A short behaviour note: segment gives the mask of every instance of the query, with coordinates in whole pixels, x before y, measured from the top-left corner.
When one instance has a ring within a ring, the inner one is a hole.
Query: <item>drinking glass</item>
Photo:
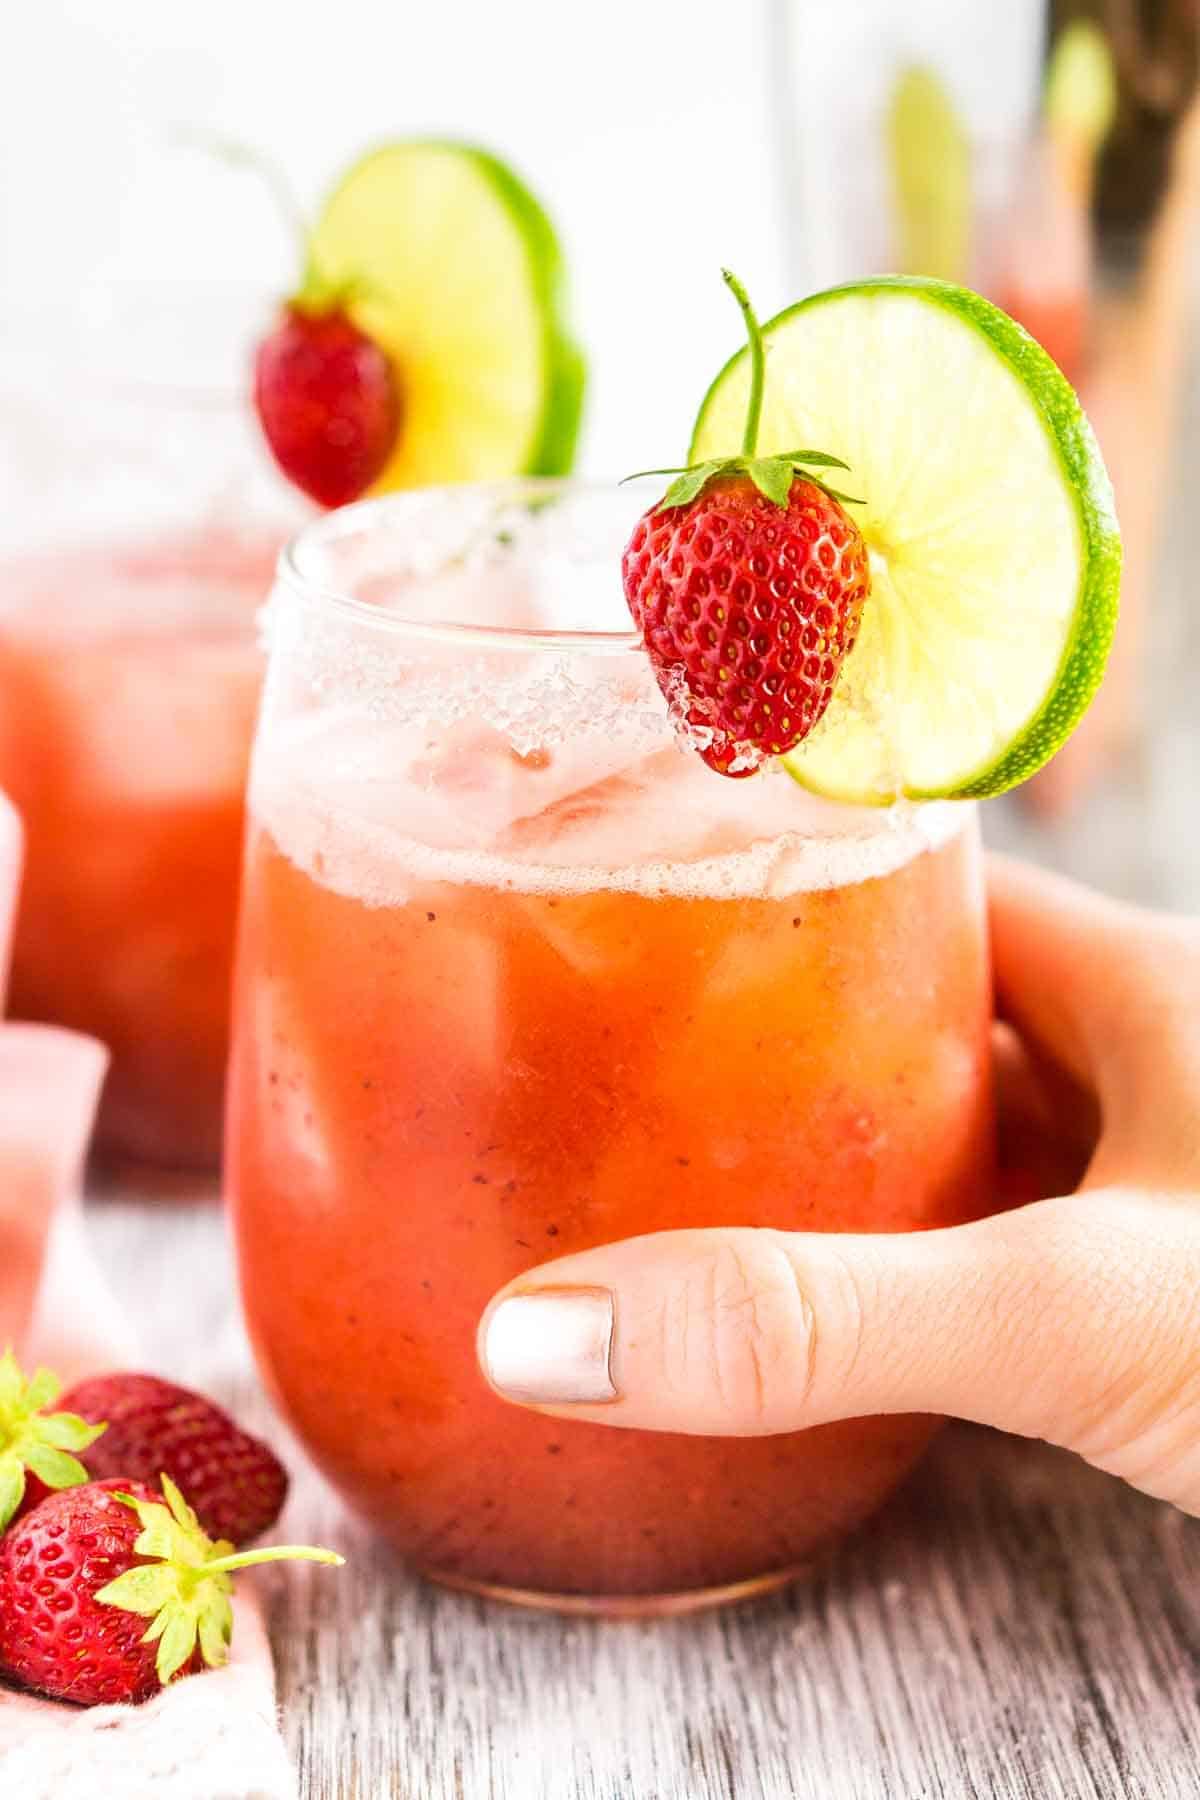
[[[102,1039],[113,1054],[98,1123],[97,1147],[108,1161],[210,1169],[218,1162],[245,777],[262,670],[254,622],[278,552],[302,516],[271,476],[269,458],[255,437],[243,370],[219,371],[204,354],[197,313],[232,361],[243,340],[221,336],[213,303],[144,294],[95,319],[22,320],[4,335],[0,381],[0,778],[24,818],[27,856],[13,963],[12,1006],[17,1016],[62,1024]]]
[[[781,771],[738,782],[715,776],[677,736],[620,597],[620,549],[648,493],[529,482],[416,493],[352,507],[313,526],[285,553],[269,611],[269,665],[251,778],[227,1134],[228,1173],[247,1322],[268,1384],[328,1477],[425,1573],[452,1585],[571,1610],[655,1612],[722,1600],[788,1579],[872,1510],[911,1465],[936,1427],[927,1417],[863,1418],[791,1435],[731,1440],[621,1431],[512,1409],[489,1391],[476,1363],[476,1324],[495,1289],[535,1263],[639,1232],[738,1224],[811,1231],[893,1231],[943,1225],[979,1214],[990,1196],[989,987],[975,812],[968,804],[841,811],[807,796]]]

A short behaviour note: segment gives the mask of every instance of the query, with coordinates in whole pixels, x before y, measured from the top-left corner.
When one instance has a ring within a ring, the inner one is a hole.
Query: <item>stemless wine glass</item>
[[[787,1579],[878,1504],[930,1438],[928,1418],[865,1418],[792,1435],[731,1441],[614,1430],[521,1412],[490,1393],[475,1362],[477,1321],[496,1287],[537,1262],[636,1232],[740,1224],[814,1230],[892,1231],[958,1222],[985,1207],[989,1188],[988,977],[975,814],[968,805],[843,812],[809,798],[781,772],[736,782],[712,774],[675,733],[620,598],[619,550],[648,495],[551,483],[416,493],[352,507],[312,527],[284,554],[270,610],[268,675],[253,765],[237,976],[227,1160],[246,1313],[265,1377],[317,1460],[348,1499],[434,1579],[512,1599],[579,1610],[652,1612],[724,1599]]]

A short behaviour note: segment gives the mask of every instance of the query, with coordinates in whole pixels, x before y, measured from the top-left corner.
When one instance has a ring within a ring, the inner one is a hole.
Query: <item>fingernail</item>
[[[503,1299],[487,1320],[482,1348],[483,1366],[493,1386],[508,1399],[536,1404],[600,1404],[618,1398],[610,1368],[614,1323],[613,1293],[601,1287],[559,1287],[528,1291]]]

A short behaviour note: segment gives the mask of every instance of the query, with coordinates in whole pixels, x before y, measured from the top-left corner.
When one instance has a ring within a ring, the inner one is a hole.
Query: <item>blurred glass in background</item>
[[[1200,865],[1190,830],[1200,759],[1190,697],[1200,671],[1200,618],[1190,592],[1199,548],[1192,491],[1200,428],[1193,367],[1200,184],[1200,128],[1195,101],[1200,34],[1200,0],[1017,0],[987,9],[954,0],[863,0],[842,9],[780,0],[776,88],[786,150],[785,211],[789,270],[799,290],[874,271],[928,273],[976,286],[1022,320],[1078,386],[1112,473],[1126,546],[1120,626],[1106,681],[1082,727],[1042,774],[1009,801],[986,809],[992,841],[1077,872],[1116,893],[1187,908],[1200,907]]]
[[[0,779],[24,818],[27,856],[9,998],[15,1017],[54,1020],[101,1038],[113,1055],[96,1143],[105,1158],[188,1168],[214,1167],[218,1154],[244,783],[261,673],[254,619],[270,581],[277,549],[303,515],[261,454],[244,400],[240,358],[246,308],[261,309],[261,295],[231,308],[229,295],[145,291],[113,303],[56,310],[51,333],[45,317],[7,316],[0,362]]]

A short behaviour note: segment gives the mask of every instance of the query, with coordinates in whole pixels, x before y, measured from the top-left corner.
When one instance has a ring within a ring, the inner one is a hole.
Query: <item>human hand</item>
[[[480,1325],[480,1363],[500,1395],[567,1417],[626,1427],[735,1436],[792,1431],[847,1417],[915,1411],[956,1415],[1062,1445],[1146,1491],[1200,1514],[1200,926],[1123,906],[1029,867],[994,859],[990,872],[991,925],[998,1005],[997,1052],[1002,1158],[1080,1186],[965,1226],[901,1235],[802,1234],[747,1228],[678,1231],[636,1238],[573,1255],[524,1274],[494,1298]]]

